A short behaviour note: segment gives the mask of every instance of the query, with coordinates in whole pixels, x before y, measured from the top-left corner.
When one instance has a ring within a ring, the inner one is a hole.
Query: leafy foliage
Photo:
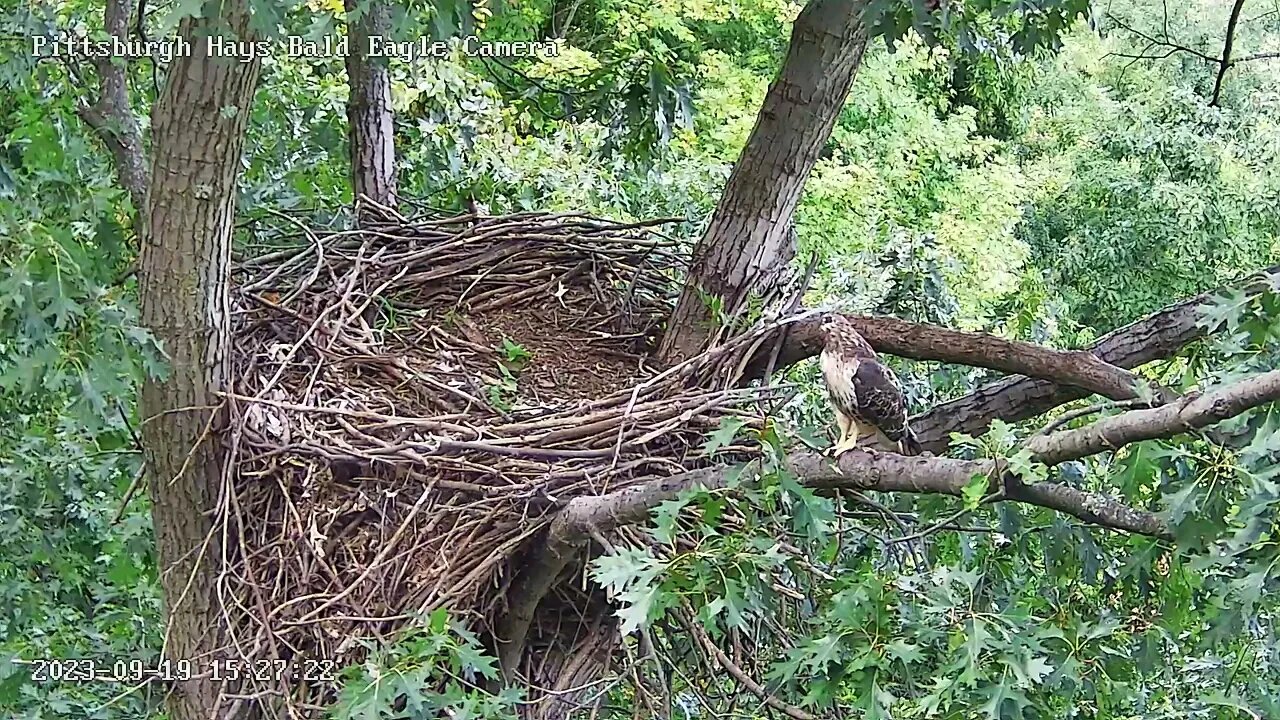
[[[1158,88],[1159,74],[1149,69],[1151,85],[1138,85],[1133,75],[1143,71],[1132,67],[1122,89],[1110,97],[1084,97],[1033,120],[1025,149],[1049,180],[1019,231],[1033,249],[1037,263],[1051,270],[1051,282],[1065,293],[1081,323],[1104,329],[1211,286],[1248,268],[1264,265],[1276,258],[1277,181],[1274,148],[1255,140],[1260,127],[1244,116],[1232,116],[1207,107],[1191,90]],[[1054,71],[1079,73],[1082,51],[1064,53]],[[1100,80],[1111,81],[1117,76],[1104,72]]]
[[[442,716],[484,719],[515,718],[514,707],[520,697],[513,690],[505,690],[495,696],[477,689],[477,683],[498,678],[494,659],[486,654],[478,639],[463,627],[449,622],[446,611],[440,608],[386,647],[370,648],[372,654],[364,663],[345,668],[340,679],[343,690],[328,716],[334,720],[381,720],[386,719],[423,720]]]
[[[110,165],[72,115],[74,95],[70,87],[42,88],[40,75],[10,85],[12,102],[0,113],[0,416],[0,564],[0,713],[13,718],[80,717],[139,717],[158,706],[159,696],[149,687],[115,698],[123,689],[104,683],[32,683],[29,668],[12,662],[16,658],[92,658],[107,664],[123,658],[153,661],[160,651],[162,620],[153,545],[145,498],[120,508],[141,467],[133,433],[139,421],[131,411],[137,383],[145,372],[164,372],[159,349],[137,322],[137,313],[126,271],[134,252],[127,196],[116,187]]]

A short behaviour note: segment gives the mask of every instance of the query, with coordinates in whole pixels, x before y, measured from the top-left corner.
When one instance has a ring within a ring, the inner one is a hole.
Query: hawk
[[[824,344],[820,359],[820,366],[840,430],[840,440],[830,449],[834,457],[853,448],[863,436],[874,436],[877,441],[898,449],[904,455],[919,455],[922,447],[908,424],[905,402],[900,384],[892,370],[880,361],[877,354],[846,317],[832,313],[824,321],[821,327]]]

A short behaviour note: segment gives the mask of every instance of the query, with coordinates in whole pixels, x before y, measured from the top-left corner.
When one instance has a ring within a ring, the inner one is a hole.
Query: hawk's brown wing
[[[864,360],[858,363],[852,378],[853,394],[856,399],[856,416],[860,421],[874,426],[892,441],[897,442],[909,435],[905,402],[897,378],[888,367],[875,360]]]

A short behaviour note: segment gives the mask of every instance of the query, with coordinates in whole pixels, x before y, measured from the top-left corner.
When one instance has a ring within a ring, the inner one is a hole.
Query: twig
[[[1111,409],[1131,409],[1135,407],[1149,407],[1151,403],[1140,399],[1132,399],[1121,401],[1111,401],[1094,404],[1089,406],[1068,411],[1056,417],[1034,433],[1029,437],[1035,437],[1048,435],[1074,420]]]
[[[721,667],[740,683],[745,686],[771,708],[778,711],[795,720],[819,720],[817,716],[780,700],[752,678],[728,657],[707,635],[696,623],[691,623],[687,626],[694,634],[696,639]]]

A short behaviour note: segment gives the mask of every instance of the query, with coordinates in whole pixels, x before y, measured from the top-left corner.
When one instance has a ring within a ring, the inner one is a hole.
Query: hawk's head
[[[873,349],[856,329],[851,321],[843,315],[836,313],[830,313],[824,319],[820,327],[824,346],[838,352],[856,357],[876,357]]]

